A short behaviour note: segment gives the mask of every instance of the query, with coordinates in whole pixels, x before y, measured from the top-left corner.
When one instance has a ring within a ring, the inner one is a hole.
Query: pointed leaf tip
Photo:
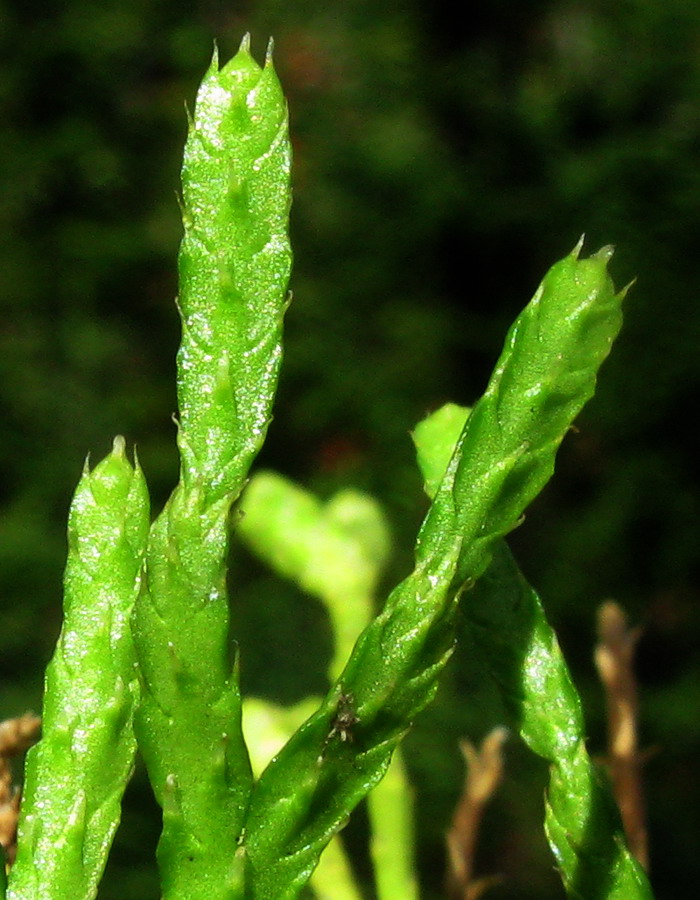
[[[578,259],[585,240],[585,232],[580,237],[573,249],[572,248],[571,255],[576,259]]]
[[[218,72],[219,68],[219,51],[217,43],[215,39],[213,42],[212,55],[210,63],[209,71],[213,71]]]
[[[635,284],[637,280],[636,275],[633,279],[618,292],[617,296],[622,302],[626,297],[628,292]]]

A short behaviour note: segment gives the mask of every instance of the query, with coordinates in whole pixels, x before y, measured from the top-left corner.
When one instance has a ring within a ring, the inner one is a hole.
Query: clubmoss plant
[[[288,237],[290,156],[285,103],[269,53],[262,68],[251,58],[247,38],[234,58],[221,69],[215,56],[200,88],[186,143],[182,180],[183,239],[179,259],[182,342],[178,357],[180,481],[149,529],[147,490],[139,467],[128,462],[121,437],[108,457],[83,475],[71,507],[63,632],[47,672],[43,738],[29,757],[16,863],[10,872],[6,895],[13,900],[81,900],[95,897],[138,742],[164,820],[158,855],[163,900],[292,900],[313,877],[318,896],[359,896],[338,843],[322,856],[359,802],[369,795],[377,889],[381,900],[418,896],[410,861],[411,817],[398,748],[412,721],[433,697],[441,671],[455,649],[454,615],[461,601],[485,663],[499,683],[512,714],[511,727],[553,766],[546,807],[546,830],[566,888],[572,897],[636,900],[652,897],[645,876],[624,846],[619,818],[585,751],[580,703],[538,598],[520,574],[503,540],[552,474],[558,446],[594,390],[597,374],[620,327],[623,292],[616,292],[607,271],[610,247],[583,259],[580,244],[552,268],[513,326],[486,390],[470,412],[448,406],[415,430],[419,461],[431,504],[416,540],[414,570],[388,596],[378,616],[372,617],[377,581],[390,544],[380,511],[369,498],[348,491],[324,504],[274,474],[259,474],[240,498],[270,419],[281,355],[281,338],[291,260]],[[261,555],[327,604],[337,640],[327,695],[283,713],[250,700],[244,712],[229,626],[226,572],[231,507],[238,502],[244,511],[239,532]],[[286,741],[266,763],[261,718]]]

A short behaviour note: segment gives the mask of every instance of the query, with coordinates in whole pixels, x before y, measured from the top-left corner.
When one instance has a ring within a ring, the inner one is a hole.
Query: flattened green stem
[[[125,456],[124,439],[117,437],[112,452],[91,471],[86,466],[71,505],[68,528],[69,549],[64,586],[64,623],[54,655],[47,668],[41,741],[28,752],[20,823],[17,860],[10,873],[8,897],[14,900],[81,900],[94,897],[120,816],[122,794],[132,770],[136,744],[133,731],[133,716],[139,693],[129,619],[139,587],[149,523],[149,505],[146,485],[138,464],[133,468]]]
[[[620,294],[616,294],[606,270],[611,251],[605,250],[586,260],[578,260],[579,247],[550,270],[532,301],[515,322],[488,387],[467,421],[418,537],[415,571],[390,594],[383,612],[364,630],[340,679],[318,712],[305,723],[259,780],[251,800],[246,836],[254,900],[282,900],[295,897],[315,865],[321,851],[355,806],[384,775],[393,750],[417,714],[433,696],[439,674],[453,649],[453,612],[459,592],[483,573],[499,538],[517,525],[523,511],[552,473],[556,450],[578,412],[593,393],[598,369],[621,325]]]
[[[273,756],[277,754],[294,732],[318,706],[319,699],[310,697],[291,707],[280,707],[259,698],[246,697],[244,701],[244,731],[249,748],[254,774],[258,777]],[[314,896],[321,900],[361,900],[361,892],[357,886],[346,853],[338,835],[327,846],[311,879]]]
[[[139,742],[157,799],[163,808],[163,831],[158,850],[164,900],[233,900],[243,892],[241,858],[236,852],[253,780],[241,728],[241,704],[237,673],[230,648],[228,604],[225,585],[229,510],[242,488],[250,464],[262,444],[269,419],[281,355],[281,334],[291,256],[287,235],[290,160],[286,107],[269,55],[263,69],[251,58],[246,38],[236,56],[219,71],[216,55],[199,91],[187,141],[183,169],[183,221],[185,231],[179,259],[183,337],[178,359],[180,482],[151,530],[147,560],[147,579],[132,621],[145,692],[136,724]]]

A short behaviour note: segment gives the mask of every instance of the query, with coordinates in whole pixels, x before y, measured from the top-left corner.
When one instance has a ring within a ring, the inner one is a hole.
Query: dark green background
[[[397,536],[391,581],[409,568],[411,541],[424,507],[408,434],[418,418],[448,399],[470,404],[483,388],[507,327],[547,268],[586,232],[589,251],[611,241],[619,247],[611,268],[619,284],[638,279],[626,302],[626,326],[601,379],[600,390],[561,453],[558,474],[512,541],[523,568],[544,597],[587,705],[592,753],[604,750],[603,702],[591,662],[596,605],[612,595],[645,627],[638,660],[643,744],[653,750],[647,769],[653,876],[659,897],[690,898],[700,880],[700,653],[697,412],[700,375],[700,5],[692,0],[481,1],[459,25],[445,0],[320,0],[176,3],[171,0],[71,0],[27,4],[0,0],[0,716],[40,707],[41,674],[58,632],[66,509],[86,452],[104,456],[116,432],[136,443],[158,508],[177,478],[174,448],[175,260],[180,231],[175,193],[185,127],[184,100],[191,104],[215,37],[226,59],[249,29],[258,59],[274,34],[277,66],[289,98],[295,157],[293,233],[296,260],[285,364],[275,417],[262,460],[324,494],[343,484],[365,487],[383,500]],[[419,722],[406,750],[417,785],[420,866],[426,897],[440,897],[443,834],[460,786],[459,736],[479,737],[500,718],[492,688],[472,664],[465,637],[435,707]],[[247,689],[290,700],[320,686],[328,638],[317,610],[237,550],[233,593]],[[493,898],[562,897],[539,827],[545,772],[512,740],[506,780],[487,817],[478,871],[506,875]],[[125,819],[101,898],[158,897],[151,856],[158,818],[140,773],[127,799]]]

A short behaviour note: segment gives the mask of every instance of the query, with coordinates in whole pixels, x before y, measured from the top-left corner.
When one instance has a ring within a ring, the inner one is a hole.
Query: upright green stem
[[[242,872],[237,850],[253,781],[241,727],[241,704],[236,667],[230,647],[226,571],[228,516],[266,432],[281,356],[281,332],[291,258],[287,234],[290,160],[286,107],[269,55],[262,69],[250,56],[247,38],[236,56],[220,71],[216,55],[200,88],[185,150],[182,210],[185,231],[179,259],[183,337],[178,359],[180,482],[150,532],[145,584],[132,621],[145,692],[136,724],[139,742],[157,799],[163,808],[163,829],[158,852],[164,900],[230,900],[243,895]]]
[[[283,477],[271,472],[256,472],[247,487],[241,505],[243,517],[237,534],[279,573],[294,580],[302,589],[319,598],[329,614],[336,649],[327,670],[332,683],[340,675],[360,632],[371,622],[376,586],[390,546],[388,528],[378,504],[365,494],[349,490],[341,491],[325,503]],[[370,846],[379,900],[414,900],[418,890],[413,871],[412,794],[399,750],[395,752],[386,776],[368,796],[368,810],[371,832]],[[310,881],[316,897],[355,900],[361,895],[356,887],[340,840],[336,837],[328,844]],[[264,702],[247,699],[245,712],[262,707]],[[283,721],[281,711],[277,711],[280,726]],[[267,706],[271,717],[275,708]],[[262,737],[262,727],[256,737]]]

